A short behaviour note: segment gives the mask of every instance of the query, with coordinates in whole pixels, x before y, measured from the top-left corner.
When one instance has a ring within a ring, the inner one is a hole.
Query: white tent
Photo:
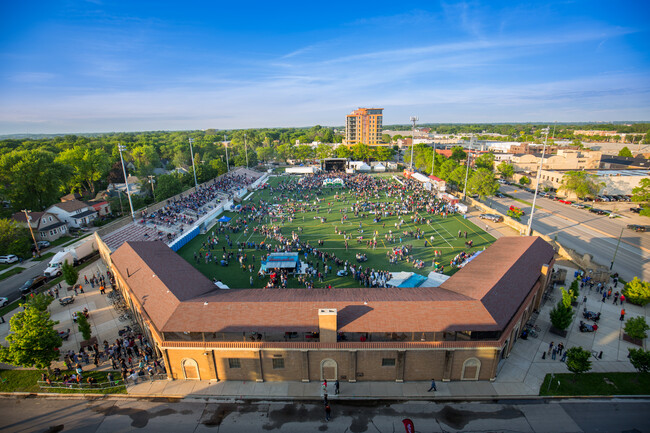
[[[430,272],[428,275],[427,280],[422,283],[420,287],[438,287],[444,282],[448,279],[450,278],[450,276],[442,274],[435,272]]]
[[[371,167],[365,163],[361,163],[357,168],[358,171],[370,171],[371,169]]]
[[[380,163],[374,166],[374,171],[379,172],[384,172],[386,171],[386,167],[382,164]]]

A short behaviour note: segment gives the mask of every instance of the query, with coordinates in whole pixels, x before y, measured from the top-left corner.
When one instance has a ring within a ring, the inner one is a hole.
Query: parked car
[[[498,198],[505,198],[506,196],[499,192],[498,192],[494,195]]]
[[[3,307],[9,304],[9,302],[8,298],[4,297],[0,297],[0,307]]]
[[[46,248],[50,246],[50,243],[51,242],[43,240],[45,241],[38,241],[37,243],[38,247],[42,249],[42,248]]]
[[[0,264],[8,264],[17,262],[19,259],[16,255],[10,254],[8,255],[4,255],[0,256]]]
[[[633,230],[637,232],[646,232],[647,227],[642,225],[631,224],[626,226],[628,227],[626,228]]]
[[[27,280],[19,289],[21,294],[25,295],[42,286],[47,282],[47,277],[42,276],[38,276],[34,278]]]
[[[503,221],[503,217],[499,215],[491,214],[486,214],[480,214],[479,217],[481,219],[486,219],[495,222],[499,222]]]
[[[497,179],[497,182],[501,184],[506,184],[507,181],[504,179]]]
[[[610,212],[608,212],[604,210],[595,208],[593,208],[589,209],[590,212],[595,213],[598,215],[605,215]]]
[[[641,207],[633,207],[629,209],[631,210],[631,211],[635,213],[639,213],[644,209]]]
[[[586,206],[584,204],[580,203],[572,203],[571,206],[574,207],[581,209],[584,209]]]
[[[570,205],[573,203],[572,201],[564,199],[560,199],[559,202],[562,203]]]

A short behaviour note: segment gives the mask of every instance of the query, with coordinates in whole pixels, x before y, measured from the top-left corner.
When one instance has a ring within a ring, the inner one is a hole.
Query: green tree
[[[375,149],[375,158],[379,161],[386,161],[390,160],[394,157],[395,151],[394,149],[385,147],[379,147]]]
[[[54,298],[46,293],[39,293],[29,297],[27,302],[29,306],[34,308],[40,311],[47,311],[48,306],[53,302]]]
[[[625,157],[633,157],[633,155],[630,149],[626,146],[619,151],[618,156]]]
[[[445,181],[449,181],[451,175],[459,166],[456,161],[452,159],[448,159],[443,163],[437,171],[440,178],[444,179]]]
[[[639,215],[650,216],[650,178],[643,178],[639,183],[637,187],[633,188],[632,193],[633,195],[632,200],[636,202],[641,202],[645,203],[644,209],[640,213]]]
[[[89,340],[91,337],[91,326],[88,320],[83,313],[78,313],[77,316],[77,322],[79,331],[81,332],[83,337],[85,341]]]
[[[461,146],[456,146],[452,148],[452,153],[450,157],[450,159],[455,160],[453,161],[459,162],[466,159],[467,158],[467,154]]]
[[[62,271],[64,279],[69,286],[73,286],[77,282],[78,278],[78,271],[74,268],[72,264],[65,261],[62,266]]]
[[[352,158],[353,154],[352,152],[347,146],[343,145],[339,145],[336,149],[336,154],[338,158]]]
[[[95,183],[102,178],[108,173],[110,166],[110,158],[102,148],[92,149],[87,147],[75,146],[74,148],[66,150],[57,156],[56,161],[72,168],[72,176],[71,181],[73,188],[90,191],[91,195],[95,196]]]
[[[629,358],[632,365],[636,368],[638,372],[645,373],[650,372],[650,351],[645,350],[641,348],[635,349],[629,348]]]
[[[646,306],[650,301],[650,283],[642,281],[637,277],[634,277],[632,281],[628,282],[624,287],[622,291],[626,298],[627,302],[637,305]]]
[[[579,374],[589,371],[591,368],[591,362],[590,358],[591,354],[589,351],[585,350],[581,347],[572,347],[567,350],[567,359],[566,363],[568,370],[574,373],[574,382],[575,382]]]
[[[565,330],[571,325],[574,313],[571,304],[571,295],[563,288],[561,288],[562,298],[554,308],[550,311],[550,319],[553,327],[559,330]]]
[[[631,318],[626,321],[624,328],[625,333],[632,338],[641,340],[647,338],[647,333],[646,331],[650,330],[650,327],[647,323],[644,316],[636,316],[638,317]]]
[[[361,143],[357,143],[350,148],[353,154],[353,159],[360,161],[368,161],[370,157],[371,153],[371,149],[367,144]]]
[[[462,166],[457,166],[454,170],[448,177],[446,181],[457,186],[459,190],[463,190],[465,182],[466,168]],[[470,173],[468,176],[472,174]]]
[[[382,134],[382,142],[385,143],[391,143],[392,141],[392,139],[390,135],[388,134]]]
[[[530,179],[526,176],[522,176],[519,181],[520,185],[525,186],[530,184],[531,183]]]
[[[256,149],[258,160],[263,161],[269,161],[273,159],[275,155],[275,151],[273,147],[260,147]]]
[[[514,167],[513,165],[503,161],[497,167],[498,172],[500,173],[503,178],[508,179],[512,178],[515,172]]]
[[[318,158],[322,160],[323,159],[330,157],[333,153],[333,149],[330,145],[323,143],[319,143],[316,148],[315,152]]]
[[[0,219],[0,255],[13,254],[24,257],[28,257],[30,253],[32,243],[32,239],[28,229],[19,225],[15,220],[4,219]]]
[[[186,188],[183,184],[181,174],[176,173],[169,174],[158,176],[156,186],[156,197],[158,201],[161,201],[174,196],[182,192]]]
[[[468,183],[468,189],[471,194],[477,194],[482,198],[488,196],[493,196],[499,189],[499,185],[495,178],[494,174],[490,169],[484,168],[478,168],[473,174]]]
[[[494,171],[494,163],[495,157],[493,153],[485,153],[481,155],[475,160],[475,167],[480,168],[484,168],[490,171]]]
[[[50,369],[51,362],[59,359],[59,353],[57,349],[62,346],[62,341],[54,327],[58,322],[50,320],[50,314],[46,311],[41,311],[25,303],[25,310],[12,315],[10,322],[10,334],[5,338],[9,346],[0,346],[0,361],[19,367],[34,367],[42,369]]]
[[[570,193],[575,193],[578,197],[593,196],[597,195],[600,190],[605,186],[604,182],[598,182],[596,175],[590,174],[584,171],[570,171],[564,174],[560,188]]]

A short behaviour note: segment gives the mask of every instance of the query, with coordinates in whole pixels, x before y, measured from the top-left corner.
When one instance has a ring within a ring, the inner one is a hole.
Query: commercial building
[[[596,182],[605,184],[598,194],[613,195],[631,195],[633,189],[637,187],[642,179],[650,177],[650,170],[587,170],[587,173],[596,176]],[[557,189],[561,188],[564,175],[567,171],[550,170],[542,169],[540,176],[540,186]],[[532,184],[531,187],[535,187],[536,178],[531,177]]]
[[[99,240],[100,253],[115,276],[118,286],[141,325],[164,359],[170,379],[272,381],[314,381],[338,379],[342,381],[420,381],[435,378],[439,380],[491,380],[496,377],[499,360],[506,357],[533,312],[539,308],[543,294],[550,282],[554,258],[553,248],[539,237],[505,237],[498,240],[438,287],[326,289],[243,289],[221,290],[162,242],[126,242],[113,253]]]
[[[359,143],[363,143],[368,145],[372,145],[382,143],[383,108],[359,108],[346,116],[345,145],[353,145]]]
[[[599,169],[602,153],[598,151],[582,151],[559,149],[556,155],[552,155],[547,153],[544,158],[543,167],[550,170],[580,170]],[[537,172],[542,155],[524,154],[512,156],[511,162],[516,172]]]

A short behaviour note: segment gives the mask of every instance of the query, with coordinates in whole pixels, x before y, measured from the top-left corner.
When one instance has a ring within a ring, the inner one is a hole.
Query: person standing
[[[436,383],[434,378],[431,379],[431,384],[429,390],[426,392],[431,392],[432,390],[437,392],[437,390]]]
[[[339,380],[337,379],[334,384],[335,388],[335,395],[338,395],[339,393]]]
[[[620,319],[618,320],[623,321],[624,321],[625,314],[625,310],[624,307],[621,311]]]
[[[326,421],[329,421],[331,416],[331,409],[329,404],[326,404],[325,407],[325,417]]]
[[[621,306],[623,306],[625,299],[625,297],[623,293],[621,293],[619,298]]]
[[[554,342],[550,342],[548,350],[548,353],[546,354],[550,355],[552,352],[554,346]]]

